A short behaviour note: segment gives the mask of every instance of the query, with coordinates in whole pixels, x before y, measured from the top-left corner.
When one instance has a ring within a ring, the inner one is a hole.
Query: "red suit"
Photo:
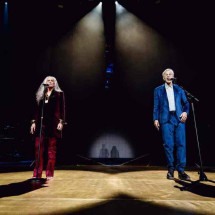
[[[54,172],[56,160],[56,154],[57,140],[62,137],[62,131],[57,129],[58,123],[65,123],[65,103],[64,96],[63,92],[58,92],[53,89],[49,97],[46,97],[40,101],[39,105],[36,105],[34,116],[34,120],[36,124],[35,139],[35,152],[36,164],[33,173],[33,177],[41,178],[43,170],[44,162],[44,158],[43,154],[47,147],[48,154],[47,154],[46,177],[54,177]],[[38,152],[40,153],[38,158]]]

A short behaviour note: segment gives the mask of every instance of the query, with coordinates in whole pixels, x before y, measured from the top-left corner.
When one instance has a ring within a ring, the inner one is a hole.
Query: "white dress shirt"
[[[166,91],[169,104],[169,111],[175,111],[176,109],[175,104],[174,93],[173,89],[173,85],[169,86],[169,85],[165,83],[165,87]]]

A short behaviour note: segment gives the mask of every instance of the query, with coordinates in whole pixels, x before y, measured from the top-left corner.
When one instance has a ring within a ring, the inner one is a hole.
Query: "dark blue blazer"
[[[157,87],[154,91],[154,100],[153,117],[153,121],[156,120],[157,120],[161,123],[160,124],[166,123],[169,119],[169,105],[166,91],[165,86],[165,84],[162,85]],[[175,99],[176,113],[178,119],[180,122],[180,116],[182,113],[183,112],[187,112],[185,113],[189,114],[190,104],[187,98],[184,90],[176,84],[173,84],[174,96]]]

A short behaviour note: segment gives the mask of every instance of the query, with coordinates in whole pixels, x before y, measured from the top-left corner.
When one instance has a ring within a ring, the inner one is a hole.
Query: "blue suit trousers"
[[[162,132],[163,144],[166,157],[167,161],[168,170],[170,171],[174,171],[175,169],[179,172],[183,172],[186,165],[186,140],[185,127],[185,123],[179,122],[177,118],[176,117],[175,113],[171,113],[170,116],[169,121],[166,123],[162,124],[161,128]],[[176,160],[174,159],[175,157],[174,155],[176,155]]]

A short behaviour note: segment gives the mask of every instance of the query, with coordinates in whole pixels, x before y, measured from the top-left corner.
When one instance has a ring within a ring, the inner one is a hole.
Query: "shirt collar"
[[[168,89],[173,88],[173,84],[171,85],[167,85],[169,84],[165,83],[165,88]]]

